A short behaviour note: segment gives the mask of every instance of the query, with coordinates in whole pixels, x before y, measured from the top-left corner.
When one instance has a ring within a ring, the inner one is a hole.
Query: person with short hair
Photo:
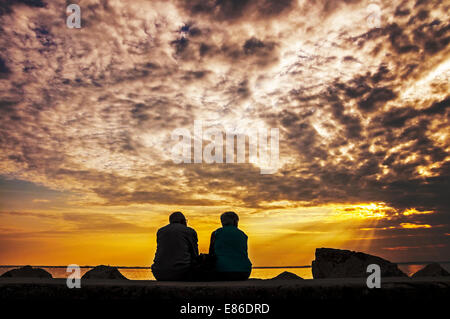
[[[248,245],[247,247],[248,236],[238,228],[239,217],[235,212],[229,211],[222,214],[220,218],[223,227],[220,228],[214,231],[211,235],[209,254],[215,256],[215,264],[216,280],[245,280],[249,278],[251,272],[252,264],[248,257]]]
[[[198,238],[195,230],[187,226],[187,221],[184,215],[180,212],[173,212],[169,218],[169,224],[159,229],[157,233],[157,247],[152,267],[151,265],[152,272],[155,278],[160,281],[185,281],[191,279],[191,270],[192,264],[199,254],[198,251]]]

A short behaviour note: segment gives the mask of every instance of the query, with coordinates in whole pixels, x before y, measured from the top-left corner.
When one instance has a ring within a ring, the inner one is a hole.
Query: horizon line
[[[313,265],[301,265],[299,266],[252,266],[252,269],[270,269],[291,268],[311,268]],[[45,268],[66,268],[69,266],[59,265],[0,265],[0,268],[15,267],[22,267],[27,266]],[[398,265],[424,264],[437,263],[450,263],[450,261],[412,261],[408,262],[391,262]],[[151,269],[151,266],[123,266],[107,265],[103,265],[113,267],[120,269]],[[101,265],[94,266],[90,265],[83,265],[79,268],[93,268]]]

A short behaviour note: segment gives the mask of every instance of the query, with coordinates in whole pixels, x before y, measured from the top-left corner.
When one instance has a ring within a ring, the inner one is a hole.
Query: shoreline
[[[23,267],[28,265],[34,268],[67,268],[67,266],[61,265],[37,265],[25,264],[23,265],[0,265],[0,268],[18,268]],[[408,262],[391,262],[398,265],[424,265],[432,263],[446,264],[450,264],[450,261],[412,261]],[[301,265],[299,266],[252,266],[252,269],[273,269],[294,268],[292,269],[299,268],[311,268],[311,265]],[[123,266],[107,265],[113,267],[120,269],[151,269],[151,266]],[[80,265],[79,268],[93,268],[98,265]]]

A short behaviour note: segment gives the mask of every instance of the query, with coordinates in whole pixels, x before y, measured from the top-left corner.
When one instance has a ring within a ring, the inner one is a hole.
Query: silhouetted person
[[[179,281],[191,279],[191,269],[192,263],[198,255],[198,241],[197,234],[195,230],[187,226],[187,222],[185,216],[180,212],[173,212],[169,218],[169,224],[159,229],[157,233],[157,247],[153,264],[151,268],[153,274],[157,280],[168,281]]]
[[[223,227],[216,230],[211,235],[209,254],[214,255],[216,259],[215,268],[217,280],[245,280],[249,278],[252,265],[248,257],[248,251],[247,242],[248,238],[246,234],[238,228],[238,224],[239,218],[237,214],[233,212],[224,212],[220,218]]]

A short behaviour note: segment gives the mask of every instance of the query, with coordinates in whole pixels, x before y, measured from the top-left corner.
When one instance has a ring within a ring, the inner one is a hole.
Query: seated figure
[[[215,256],[215,274],[216,280],[245,280],[249,278],[252,265],[248,257],[248,251],[247,242],[248,238],[246,234],[238,228],[238,224],[239,218],[237,214],[233,212],[224,212],[220,218],[223,227],[216,230],[211,234],[211,239],[210,243],[209,254]]]
[[[154,259],[154,263],[151,267],[153,275],[157,280],[164,281],[187,281],[192,279],[192,264],[198,256],[198,243],[197,234],[195,230],[187,226],[187,222],[185,216],[180,212],[173,212],[169,218],[169,224],[159,229],[157,233],[157,247]]]

